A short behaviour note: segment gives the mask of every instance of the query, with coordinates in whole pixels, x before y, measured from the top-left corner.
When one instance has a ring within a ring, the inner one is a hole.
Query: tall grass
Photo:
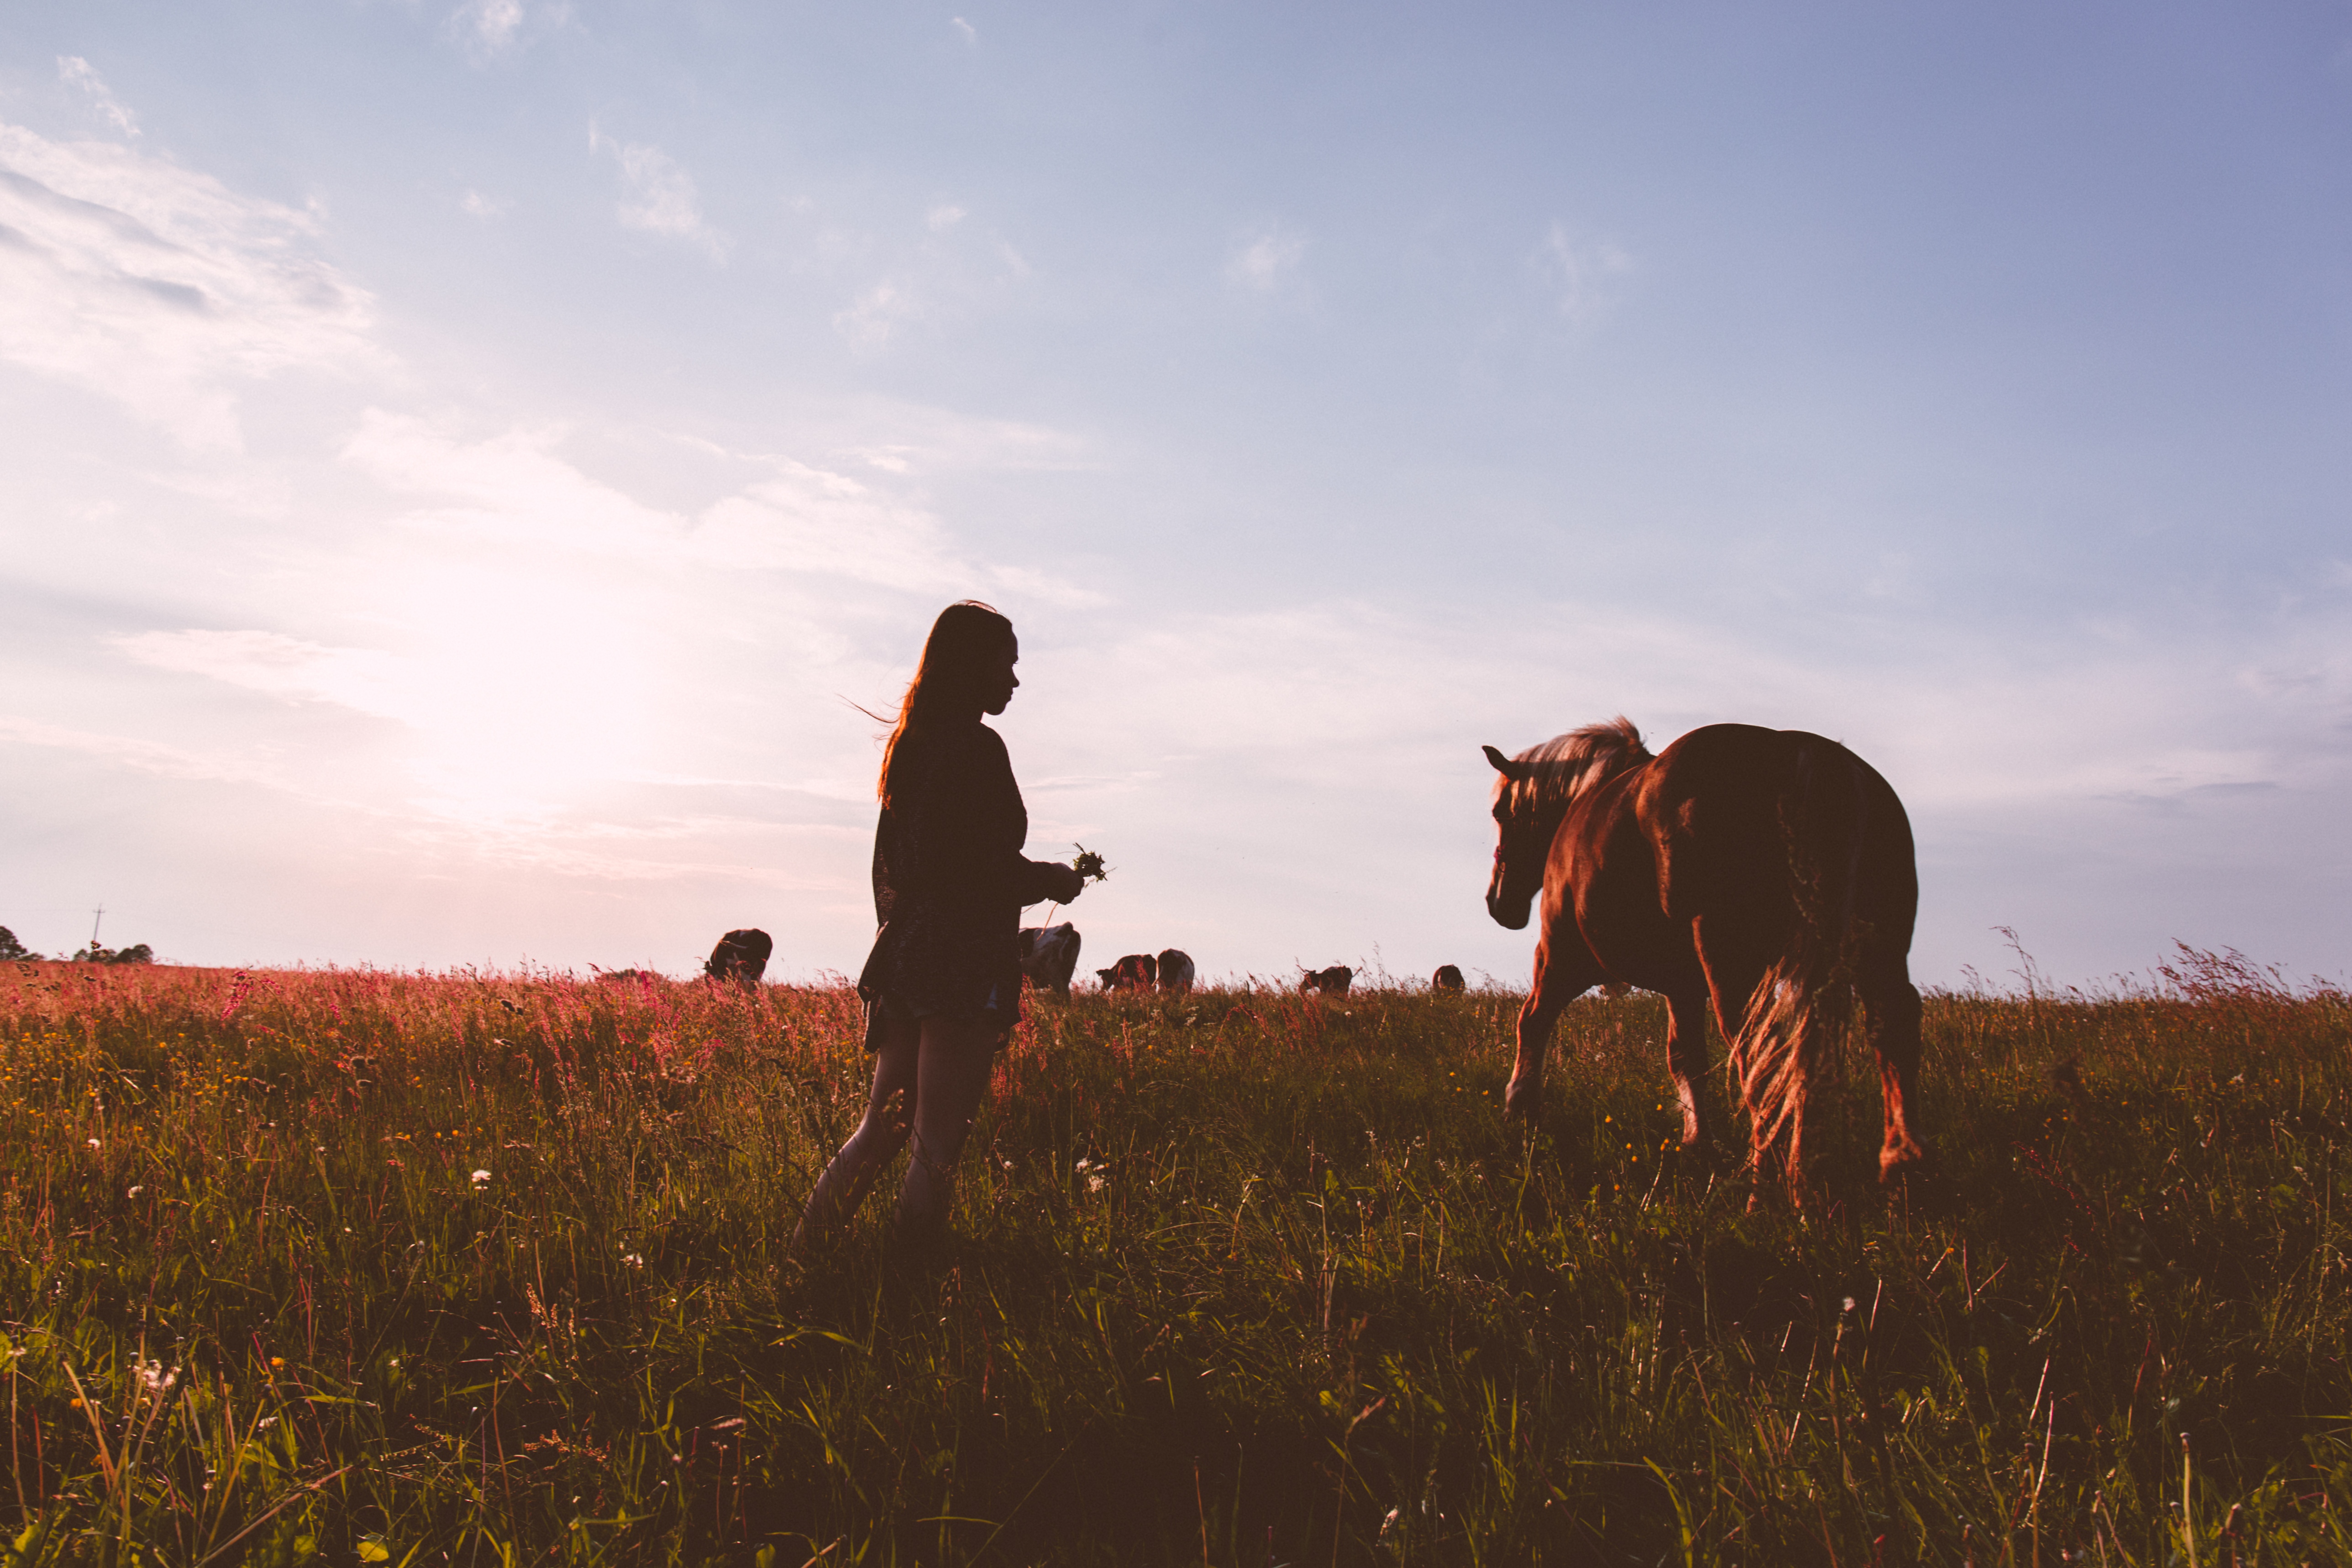
[[[1260,989],[1037,1005],[1008,1050],[964,1167],[955,1237],[935,1251],[896,1249],[877,1200],[838,1251],[805,1265],[783,1247],[813,1176],[858,1118],[867,1067],[847,991],[509,975],[12,967],[0,973],[0,1392],[8,1407],[0,1563],[2352,1563],[2347,1221],[2336,1200],[2352,1007],[2229,959],[2189,954],[2151,990],[2105,996],[1958,994],[1930,998],[1922,1108],[1936,1169],[1892,1198],[1870,1186],[1876,1108],[1866,1063],[1834,1094],[1818,1203],[1795,1215],[1674,1145],[1659,1003],[1641,997],[1576,1003],[1562,1022],[1545,1123],[1526,1137],[1499,1116],[1516,997],[1385,991],[1318,1000]]]

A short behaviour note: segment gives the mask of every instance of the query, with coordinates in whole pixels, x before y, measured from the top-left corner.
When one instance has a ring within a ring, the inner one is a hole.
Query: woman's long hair
[[[937,619],[928,637],[917,672],[908,686],[886,745],[877,783],[877,796],[886,809],[891,800],[893,763],[901,742],[913,727],[970,705],[974,684],[985,663],[1001,654],[1015,635],[1010,620],[983,601],[969,600],[948,606]]]

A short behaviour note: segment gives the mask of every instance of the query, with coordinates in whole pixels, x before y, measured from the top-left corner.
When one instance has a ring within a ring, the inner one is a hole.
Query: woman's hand
[[[1058,863],[1050,863],[1050,870],[1054,874],[1050,881],[1049,896],[1053,902],[1059,904],[1070,904],[1079,896],[1086,885],[1086,879],[1071,866]]]

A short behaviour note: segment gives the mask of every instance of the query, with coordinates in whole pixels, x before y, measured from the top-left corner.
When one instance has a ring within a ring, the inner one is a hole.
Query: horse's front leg
[[[1506,1114],[1534,1124],[1542,1109],[1544,1067],[1552,1031],[1561,1009],[1593,983],[1571,975],[1567,966],[1551,963],[1548,942],[1538,951],[1534,981],[1518,1018],[1514,1071],[1506,1090]]]
[[[1668,1065],[1683,1113],[1683,1147],[1693,1152],[1713,1152],[1720,1134],[1713,1098],[1706,1092],[1708,995],[1702,985],[1669,994],[1670,1019],[1667,1044]]]
[[[1518,1015],[1516,1054],[1512,1075],[1507,1085],[1505,1105],[1507,1115],[1533,1124],[1539,1118],[1542,1106],[1544,1066],[1550,1038],[1560,1008],[1546,1002],[1539,987],[1532,992]]]

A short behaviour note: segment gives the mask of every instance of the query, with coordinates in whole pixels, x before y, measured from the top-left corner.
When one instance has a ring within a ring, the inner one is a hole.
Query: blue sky
[[[1622,710],[1657,741],[1723,718],[1820,730],[1853,744],[1905,795],[1921,845],[1920,977],[2005,975],[2004,925],[2063,980],[2144,969],[2178,939],[2342,977],[2352,735],[2352,8],[2344,5],[1444,7],[419,4],[83,4],[13,6],[0,65],[0,922],[44,951],[76,946],[102,900],[109,935],[189,962],[690,964],[726,927],[764,925],[787,977],[855,968],[866,945],[874,732],[940,603],[972,593],[1014,615],[1028,683],[1002,723],[1031,800],[1034,853],[1101,848],[1117,872],[1073,911],[1093,955],[1182,945],[1213,975],[1359,961],[1524,977],[1529,940],[1485,919],[1486,741],[1512,749]]]

